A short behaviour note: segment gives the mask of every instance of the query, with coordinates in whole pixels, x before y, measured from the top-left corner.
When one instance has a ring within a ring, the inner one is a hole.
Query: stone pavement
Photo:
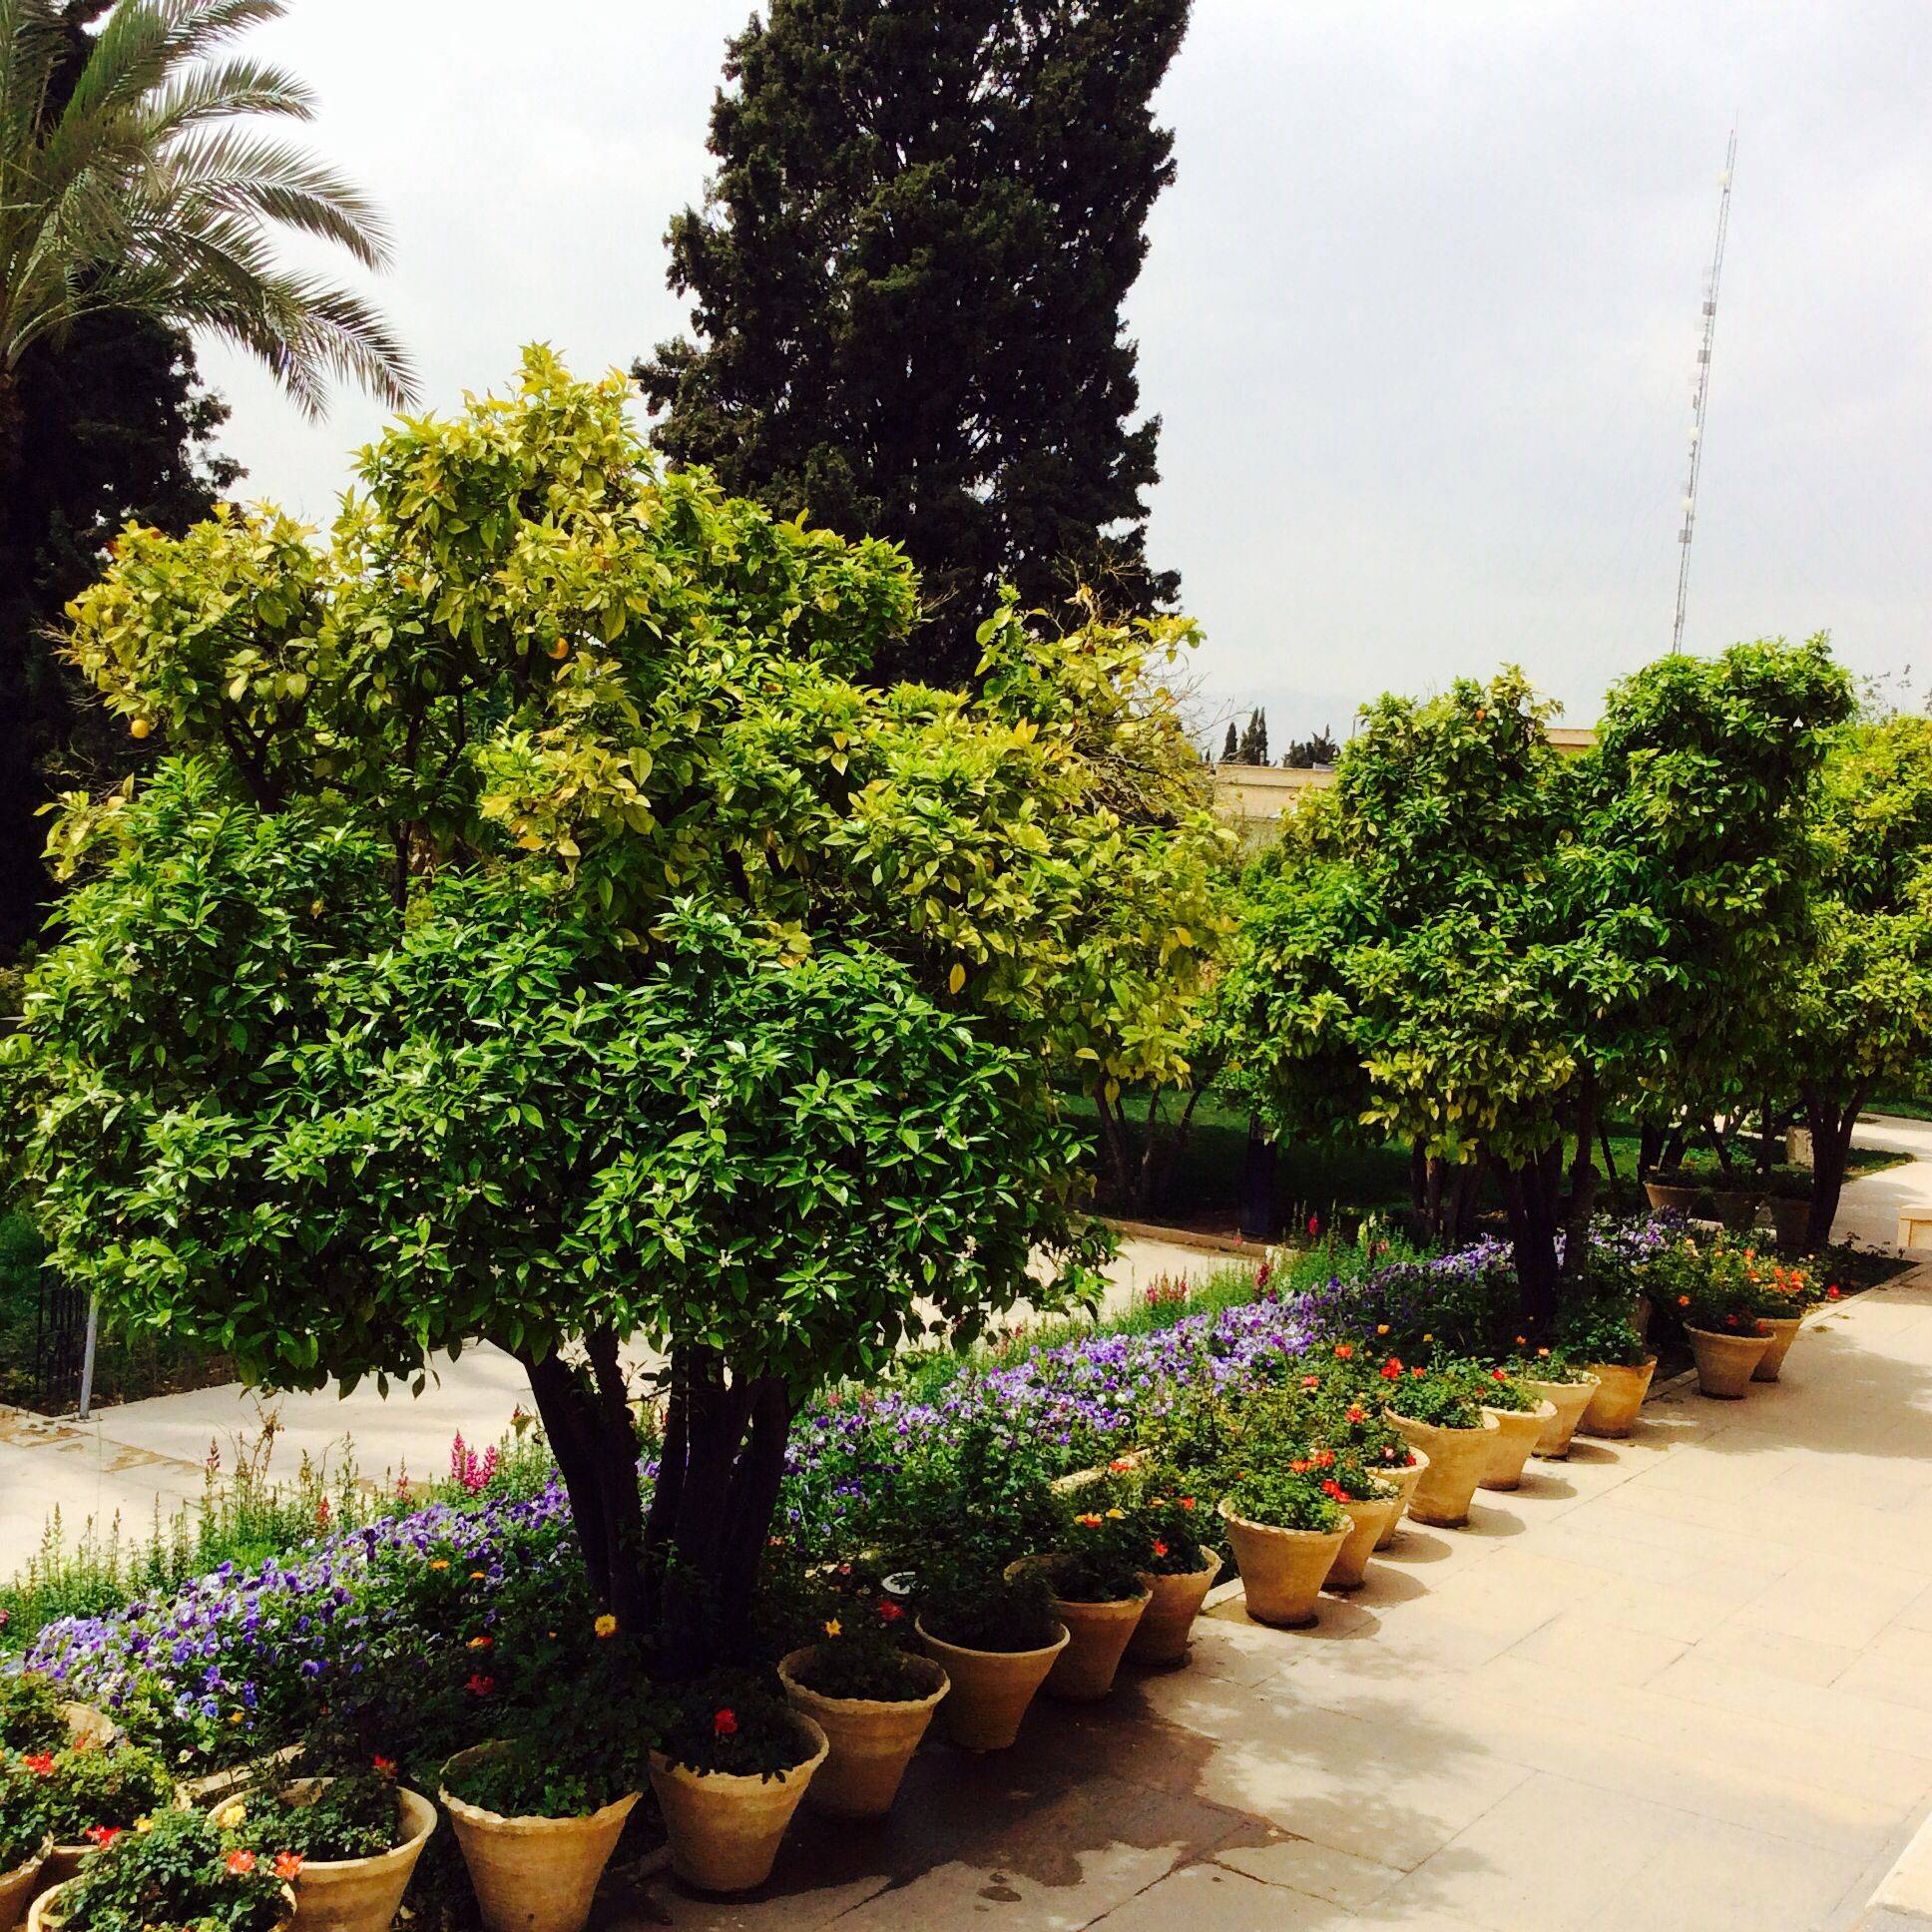
[[[1932,1266],[1816,1319],[1796,1343],[1783,1382],[1724,1405],[1680,1388],[1653,1402],[1628,1443],[1581,1443],[1567,1464],[1532,1463],[1522,1492],[1483,1496],[1465,1532],[1407,1528],[1353,1600],[1327,1599],[1317,1630],[1279,1633],[1247,1622],[1235,1595],[1203,1621],[1190,1670],[1128,1676],[1103,1706],[1039,1705],[1015,1751],[979,1760],[933,1744],[919,1754],[893,1819],[868,1829],[800,1819],[767,1892],[744,1902],[698,1901],[664,1875],[642,1880],[605,1920],[607,1931],[940,1932],[967,1926],[1109,1932],[1835,1932],[1850,1926],[1932,1796]]]

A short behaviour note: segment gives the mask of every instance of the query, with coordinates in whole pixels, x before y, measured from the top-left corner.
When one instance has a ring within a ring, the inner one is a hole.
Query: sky
[[[1513,661],[1586,724],[1610,684],[1670,647],[1700,310],[1728,130],[1739,146],[1716,328],[1686,644],[1704,652],[1738,639],[1829,631],[1848,666],[1916,704],[1932,685],[1932,13],[1921,0],[1196,0],[1194,26],[1157,104],[1177,138],[1178,178],[1151,220],[1149,262],[1128,306],[1147,408],[1164,422],[1149,554],[1182,574],[1184,607],[1203,624],[1196,713],[1204,726],[1264,705],[1276,749],[1391,689],[1422,693]],[[621,365],[686,323],[665,279],[667,221],[704,192],[706,127],[725,39],[748,17],[748,1],[291,0],[289,16],[248,39],[307,78],[321,101],[308,144],[350,174],[390,215],[397,260],[372,287],[415,354],[429,408],[509,382],[522,342],[549,340],[583,374]],[[242,490],[323,522],[383,410],[346,392],[321,425],[304,421],[255,367],[212,344],[203,367],[235,409],[225,442],[250,471]]]

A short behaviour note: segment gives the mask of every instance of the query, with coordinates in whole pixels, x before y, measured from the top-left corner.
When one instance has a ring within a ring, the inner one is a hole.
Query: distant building
[[[1215,803],[1220,814],[1257,842],[1264,838],[1267,830],[1303,791],[1325,789],[1335,782],[1336,770],[1333,765],[1301,768],[1220,761],[1215,767]],[[1574,755],[1595,745],[1597,733],[1593,727],[1552,726],[1547,735],[1557,750]]]

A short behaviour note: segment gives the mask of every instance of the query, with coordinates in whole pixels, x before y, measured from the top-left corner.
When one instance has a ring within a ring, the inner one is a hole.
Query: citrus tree
[[[659,475],[628,420],[622,379],[585,385],[533,350],[515,396],[395,428],[371,451],[325,547],[272,512],[225,514],[178,542],[129,531],[106,580],[75,604],[74,654],[116,712],[171,751],[141,788],[68,803],[52,845],[76,881],[5,1056],[21,1147],[61,1266],[116,1309],[231,1350],[249,1379],[281,1388],[423,1374],[431,1353],[488,1340],[522,1360],[569,1491],[593,1589],[676,1672],[700,1668],[742,1627],[797,1401],[818,1382],[870,1369],[909,1333],[969,1333],[1018,1298],[1084,1291],[1103,1242],[1077,1211],[1076,1152],[1050,1087],[1122,857],[1174,827],[1125,815],[1145,708],[1095,704],[1186,635],[1164,623],[1043,639],[1009,606],[988,619],[976,695],[866,685],[863,671],[915,618],[915,581],[896,548],[838,538],[721,495],[702,472]]]
[[[1779,1030],[1758,1062],[1764,1091],[1789,1099],[1811,1133],[1813,1177],[1806,1246],[1827,1244],[1843,1187],[1853,1126],[1875,1091],[1887,1085],[1918,1085],[1932,1061],[1932,719],[1896,716],[1852,725],[1838,736],[1824,767],[1817,804],[1824,870],[1813,944],[1801,958]]]

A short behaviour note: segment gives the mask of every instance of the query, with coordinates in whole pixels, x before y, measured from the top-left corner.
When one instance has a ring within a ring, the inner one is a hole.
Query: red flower
[[[1403,1366],[1398,1357],[1390,1356],[1383,1364],[1380,1371],[1381,1377],[1392,1381],[1400,1377]]]
[[[729,1736],[735,1734],[739,1725],[734,1711],[727,1707],[716,1711],[714,1717],[714,1731],[717,1736]]]
[[[471,1693],[478,1696],[487,1696],[493,1693],[495,1687],[494,1678],[481,1674],[473,1674],[468,1680],[465,1688]]]
[[[1179,1499],[1179,1506],[1185,1510],[1192,1511],[1197,1507],[1195,1498],[1191,1496],[1185,1496]]]
[[[480,1651],[487,1650],[493,1647],[493,1638],[487,1634],[477,1636],[468,1641],[467,1648],[473,1651]]]
[[[1336,1359],[1345,1361],[1351,1359],[1355,1351],[1352,1344],[1344,1343],[1336,1343],[1333,1353]]]
[[[1358,1406],[1351,1406],[1345,1413],[1345,1419],[1352,1424],[1360,1424],[1366,1421],[1366,1412]]]
[[[1505,1370],[1500,1367],[1496,1367],[1491,1370],[1491,1378],[1499,1383],[1507,1381],[1508,1377]]]
[[[1326,1447],[1317,1451],[1313,1458],[1314,1466],[1324,1468],[1332,1466],[1335,1460],[1334,1452]]]
[[[113,1844],[120,1836],[124,1835],[124,1828],[97,1824],[86,1829],[83,1835],[89,1841],[97,1846],[105,1848]]]
[[[902,1606],[888,1599],[880,1602],[878,1606],[878,1614],[884,1622],[893,1623],[903,1619],[905,1612]]]
[[[1830,1285],[1825,1290],[1826,1299],[1835,1299],[1840,1298],[1840,1289],[1834,1285]]]
[[[1318,1237],[1319,1231],[1319,1220],[1316,1214],[1310,1213],[1306,1222],[1308,1234],[1311,1238]]]
[[[1408,1371],[1412,1378],[1420,1379],[1425,1377],[1426,1371],[1421,1366],[1415,1366]]]
[[[53,1756],[44,1752],[23,1755],[22,1762],[26,1769],[36,1777],[45,1778],[50,1777],[54,1774],[55,1766]]]
[[[252,1873],[256,1865],[256,1855],[250,1850],[239,1848],[229,1853],[224,1864],[229,1875],[243,1876]]]
[[[1169,1554],[1169,1546],[1163,1541],[1157,1539],[1152,1546],[1153,1555],[1158,1559],[1165,1559]]]
[[[397,1765],[395,1760],[377,1753],[372,1757],[372,1768],[383,1777],[393,1778],[397,1771]]]
[[[1314,1389],[1319,1387],[1319,1377],[1315,1375],[1309,1375],[1302,1378],[1301,1386],[1305,1389]]]
[[[301,1855],[290,1851],[282,1851],[275,1856],[272,1869],[275,1877],[285,1882],[291,1881],[298,1876],[303,1867],[304,1861]]]

